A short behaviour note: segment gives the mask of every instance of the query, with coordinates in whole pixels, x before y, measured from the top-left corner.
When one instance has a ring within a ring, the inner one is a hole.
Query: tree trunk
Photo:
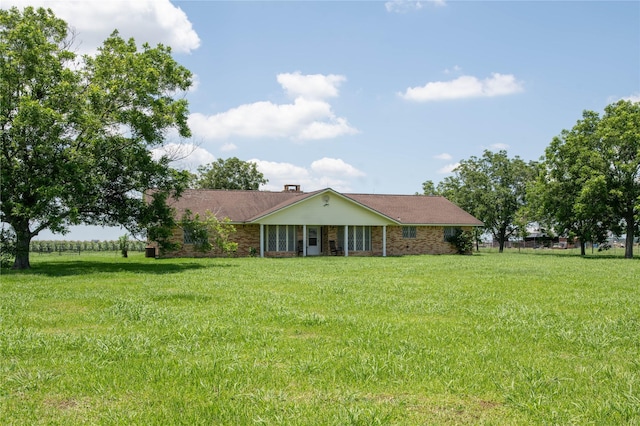
[[[580,244],[581,256],[585,256],[586,254],[586,243],[584,241],[580,240]]]
[[[499,231],[498,235],[499,247],[499,253],[503,253],[506,236],[506,228],[501,228]]]
[[[633,259],[633,249],[634,237],[635,224],[634,222],[633,211],[629,217],[625,218],[626,222],[626,231],[625,254],[625,258],[629,259]]]
[[[33,236],[29,229],[28,222],[24,224],[11,224],[16,234],[16,255],[13,267],[13,269],[25,270],[30,268],[29,254],[30,242]]]

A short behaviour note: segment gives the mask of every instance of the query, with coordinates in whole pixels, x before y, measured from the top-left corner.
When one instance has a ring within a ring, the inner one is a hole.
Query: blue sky
[[[166,151],[192,153],[175,165],[193,170],[200,164],[232,156],[256,162],[269,181],[265,190],[280,190],[284,184],[299,184],[307,191],[328,187],[344,192],[410,194],[421,191],[422,181],[442,181],[459,160],[482,155],[483,149],[503,149],[526,160],[538,160],[553,137],[576,123],[585,108],[601,112],[607,104],[622,98],[640,100],[640,2],[518,1],[399,1],[245,2],[141,0],[134,2],[6,1],[3,6],[46,5],[76,28],[79,52],[90,53],[114,28],[137,41],[172,45],[176,60],[195,73],[195,86],[185,95],[190,102],[192,139],[181,141],[169,134]],[[105,238],[83,230],[66,238]]]

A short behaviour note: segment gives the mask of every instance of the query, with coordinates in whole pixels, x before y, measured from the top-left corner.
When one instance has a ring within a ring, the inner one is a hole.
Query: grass
[[[25,272],[2,271],[0,286],[0,424],[268,424],[317,425],[512,424],[640,424],[640,262],[608,255],[587,257],[549,251],[544,254],[517,253],[389,258],[207,259],[154,260],[137,255],[124,260],[113,255],[61,256],[32,256],[33,269]]]

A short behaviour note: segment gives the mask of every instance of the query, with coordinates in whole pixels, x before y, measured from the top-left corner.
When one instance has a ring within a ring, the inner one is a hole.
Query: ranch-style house
[[[299,185],[286,185],[283,192],[230,190],[186,190],[180,198],[169,201],[179,219],[186,210],[204,217],[208,210],[219,219],[229,218],[236,230],[230,239],[238,243],[237,256],[283,257],[328,255],[351,256],[392,256],[426,254],[451,254],[457,251],[446,238],[458,229],[469,230],[484,224],[442,196],[394,195],[340,193],[330,188],[309,192],[302,192]],[[166,257],[221,256],[216,251],[205,253],[195,250],[188,231],[176,227],[171,240],[181,243],[181,249],[161,254]]]

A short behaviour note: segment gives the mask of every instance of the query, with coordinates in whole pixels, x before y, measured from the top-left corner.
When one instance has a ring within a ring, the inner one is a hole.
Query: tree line
[[[120,240],[88,241],[58,240],[35,240],[30,242],[30,252],[35,253],[60,252],[93,252],[116,251],[122,251]],[[127,247],[128,251],[136,251],[140,252],[145,251],[146,243],[143,241],[128,240]]]
[[[633,258],[633,244],[640,230],[640,102],[621,100],[606,107],[602,116],[593,111],[584,111],[581,119],[569,130],[564,130],[551,141],[540,160],[527,162],[518,157],[510,158],[506,151],[493,152],[486,150],[480,158],[474,156],[460,162],[453,174],[436,185],[431,181],[423,182],[423,193],[427,195],[443,195],[484,222],[485,228],[499,244],[501,253],[506,241],[513,236],[526,236],[526,226],[535,222],[549,233],[578,239],[583,256],[587,242],[605,243],[609,235],[626,235],[625,258]]]

